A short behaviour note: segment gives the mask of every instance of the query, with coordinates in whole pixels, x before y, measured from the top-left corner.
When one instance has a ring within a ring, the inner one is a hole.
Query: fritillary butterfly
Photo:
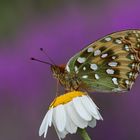
[[[108,35],[94,42],[82,50],[71,58],[66,65],[63,65],[59,66],[54,64],[54,63],[48,55],[48,57],[52,63],[46,62],[33,58],[30,59],[34,60],[39,61],[47,64],[51,66],[51,68],[54,78],[56,78],[62,86],[64,86],[67,91],[77,90],[81,89],[79,90],[85,89],[90,91],[111,92],[121,92],[130,90],[136,79],[139,73],[140,67],[140,30],[126,30],[124,31],[116,32]],[[42,47],[41,50],[43,51]]]
[[[63,66],[51,65],[51,69],[53,73],[53,76],[58,79],[61,84],[67,89],[65,90],[71,90],[84,89],[92,91],[109,92],[119,92],[126,91],[130,90],[135,81],[135,80],[139,73],[140,65],[140,30],[126,30],[124,31],[116,32],[108,35],[94,42],[85,48],[83,49],[71,58],[65,66]]]

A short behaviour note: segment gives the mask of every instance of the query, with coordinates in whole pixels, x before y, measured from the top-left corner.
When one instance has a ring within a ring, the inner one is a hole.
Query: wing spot
[[[128,86],[129,84],[129,80],[125,80],[125,82]]]
[[[86,67],[83,67],[84,72],[86,69]]]
[[[133,74],[131,71],[129,74],[129,78],[131,78]]]
[[[116,62],[109,62],[108,65],[112,67],[115,67],[119,64]]]
[[[91,47],[87,49],[87,52],[93,52],[94,51],[93,47]]]
[[[130,57],[133,61],[134,59],[134,55],[131,54]]]
[[[112,40],[112,38],[110,37],[106,37],[104,40],[108,42]]]
[[[124,46],[126,51],[129,51],[129,47],[126,43],[125,46]]]
[[[113,61],[115,58],[116,60],[116,56],[112,56]]]
[[[134,69],[135,65],[133,62],[131,66],[132,66],[132,69]]]
[[[137,44],[138,49],[140,46],[140,44]]]
[[[94,53],[94,56],[97,56],[101,54],[101,51],[100,50],[96,50]]]
[[[97,70],[98,68],[99,67],[95,64],[91,64],[90,67],[92,70]]]
[[[119,39],[117,39],[114,41],[118,44],[121,44],[123,42]]]
[[[102,53],[101,58],[105,58],[109,55],[106,53],[104,54],[103,55]]]
[[[112,78],[113,83],[116,85],[118,85],[118,79],[116,78]]]
[[[86,79],[87,77],[88,79],[88,75],[83,75],[82,78]]]
[[[80,72],[78,71],[78,67],[76,66],[75,65],[74,69],[76,73]]]
[[[137,33],[135,33],[136,37],[139,37],[139,34]]]
[[[132,33],[136,34],[137,33],[134,29],[132,32]]]
[[[86,60],[86,58],[84,57],[78,57],[77,61],[80,63],[84,63]]]
[[[114,70],[112,69],[108,69],[106,70],[107,74],[114,74]]]
[[[70,69],[68,65],[66,65],[66,69],[69,73],[70,71]]]
[[[99,75],[97,74],[95,74],[95,77],[97,80],[100,79]]]

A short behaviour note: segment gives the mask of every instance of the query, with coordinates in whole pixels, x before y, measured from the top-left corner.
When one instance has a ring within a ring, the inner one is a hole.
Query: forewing
[[[73,57],[70,59],[66,66],[66,70],[70,73],[76,73],[82,82],[82,87],[88,89],[95,91],[108,92],[114,92],[125,91],[130,90],[139,72],[140,66],[140,30],[125,30],[127,31],[122,31],[118,32],[108,35],[101,39],[96,41],[78,53]]]

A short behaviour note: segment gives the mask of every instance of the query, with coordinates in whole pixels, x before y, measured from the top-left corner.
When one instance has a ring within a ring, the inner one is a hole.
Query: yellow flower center
[[[83,96],[81,95],[86,95],[86,93],[85,92],[77,91],[71,91],[73,92],[69,92],[58,97],[54,99],[50,106],[49,105],[49,109],[53,107],[55,107],[61,104],[65,104],[71,101],[73,98]]]

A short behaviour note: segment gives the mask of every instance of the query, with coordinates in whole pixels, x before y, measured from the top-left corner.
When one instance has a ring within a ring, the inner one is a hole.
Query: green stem
[[[78,131],[83,139],[86,140],[91,140],[91,139],[85,129],[80,129],[79,127]]]

